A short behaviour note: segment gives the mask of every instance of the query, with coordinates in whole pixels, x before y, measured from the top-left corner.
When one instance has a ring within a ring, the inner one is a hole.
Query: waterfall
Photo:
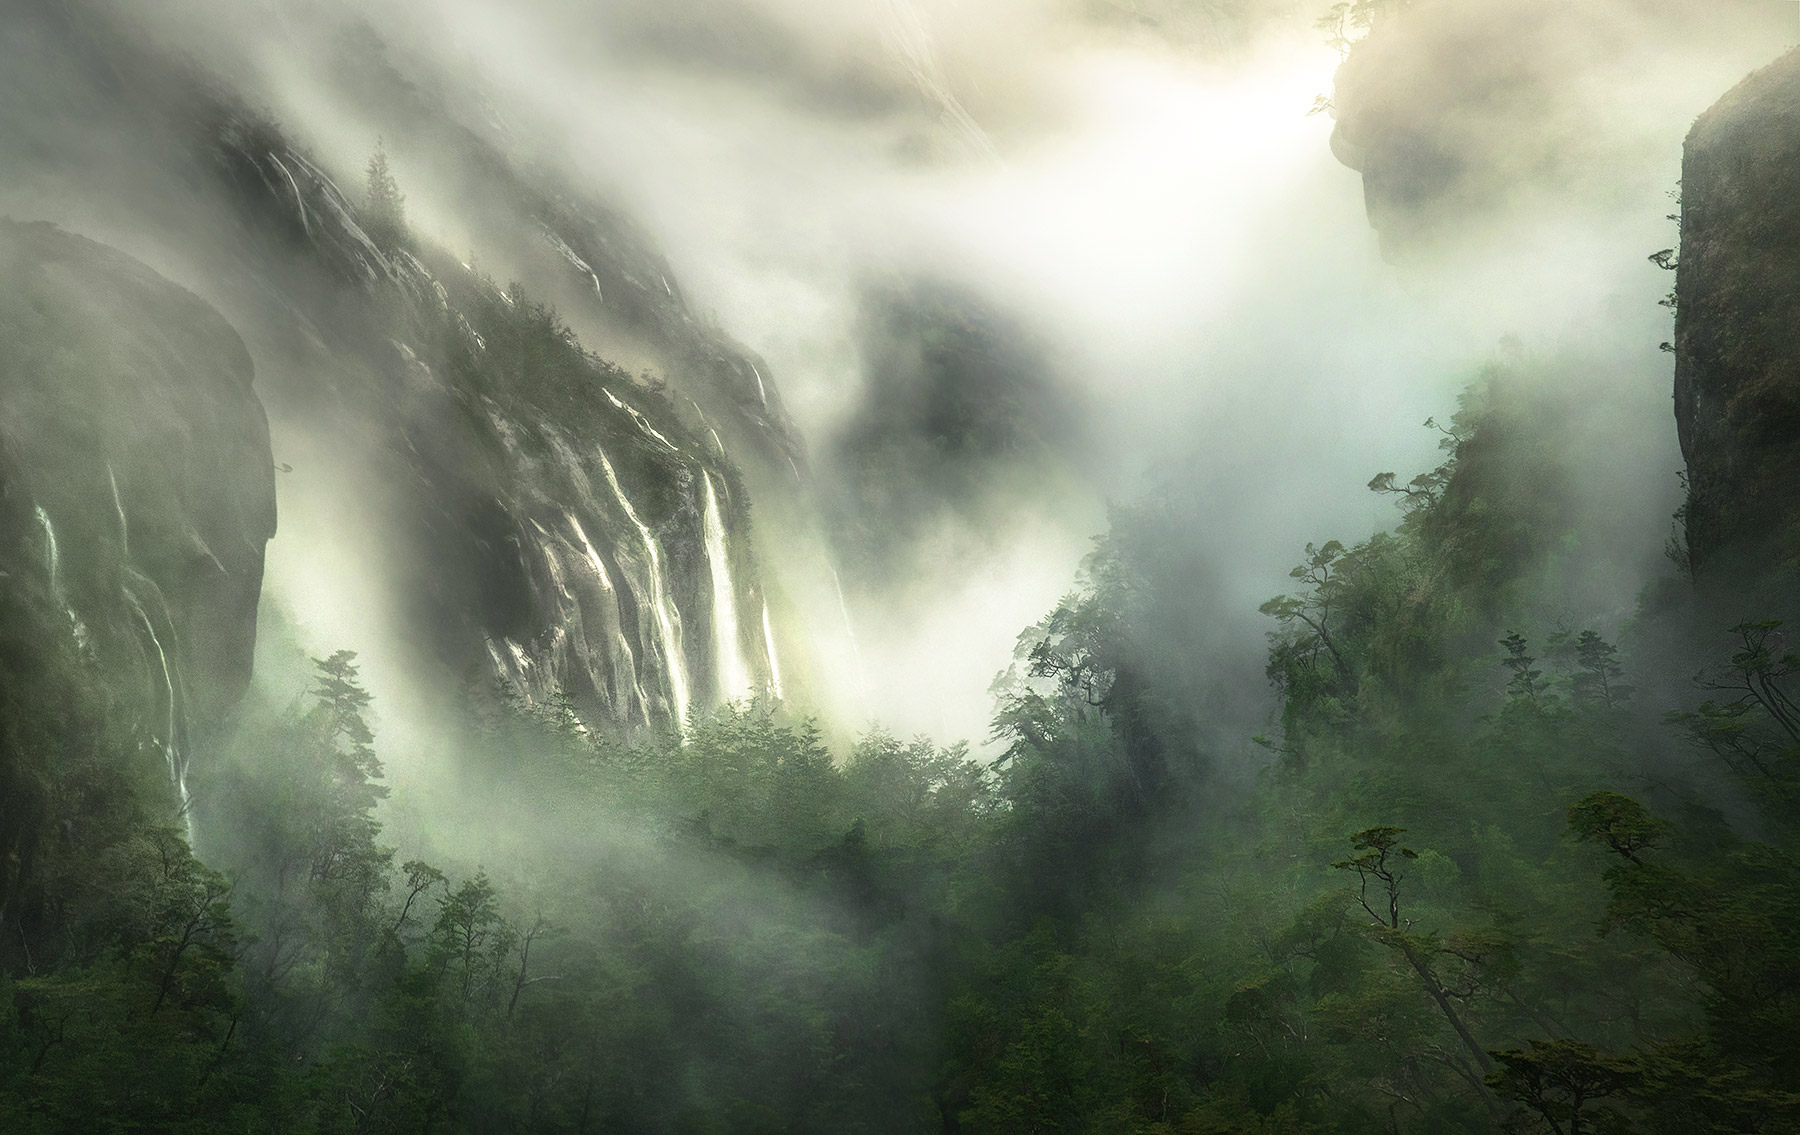
[[[119,524],[122,558],[129,558],[129,531],[125,512],[114,472],[109,462],[106,467],[113,501]]]
[[[555,537],[533,518],[530,523],[543,539],[537,545],[557,593],[557,616],[551,628],[550,662],[549,669],[553,678],[564,679],[571,668],[569,627],[573,626],[578,660],[585,671],[594,690],[601,693],[605,688],[593,664],[591,652],[583,648],[586,636],[583,614],[579,602],[570,590],[559,552],[559,545],[565,542]]]
[[[68,602],[61,578],[59,545],[49,516],[43,506],[34,506],[35,517],[44,533],[45,545],[45,560],[49,585],[53,598],[64,610],[69,620],[77,645],[85,650],[90,642],[88,629]]]
[[[714,444],[717,454],[721,457],[726,457],[726,451],[720,436],[697,401],[690,396],[686,399],[695,412],[700,422],[708,431]]]
[[[304,196],[301,192],[293,175],[277,155],[271,152],[267,155],[286,177],[293,193],[304,233],[309,240],[314,238]]]
[[[765,384],[759,370],[753,361],[750,365],[757,382],[760,401],[766,408],[768,404],[768,398]]]
[[[776,700],[784,700],[784,694],[781,673],[768,605],[766,599],[762,605],[762,625],[771,681],[771,691]]]
[[[177,791],[189,845],[194,845],[196,835],[191,809],[191,801],[186,782],[186,761],[184,729],[178,676],[157,633],[153,622],[129,582],[121,584],[121,590],[145,627],[162,671],[166,695],[166,722],[161,746],[169,769],[171,782]],[[174,623],[161,592],[154,584],[129,567],[129,528],[114,470],[109,462],[106,467],[113,502],[118,521],[122,560],[126,565],[126,573],[149,582],[162,608],[162,615],[173,634]]]
[[[602,394],[611,402],[614,407],[627,414],[640,429],[660,443],[671,453],[679,453],[679,448],[652,425],[642,413],[620,399],[610,391],[602,388]]]
[[[742,654],[737,611],[736,595],[731,575],[724,523],[710,474],[702,470],[706,493],[704,520],[705,543],[712,579],[717,678],[721,700],[741,700],[751,696],[752,686],[748,666]]]
[[[650,717],[650,706],[638,676],[634,653],[623,631],[616,589],[604,564],[579,521],[573,514],[564,514],[580,543],[588,564],[593,569],[602,590],[612,605],[610,624],[619,654],[615,661],[615,697],[623,701],[622,692],[627,675],[644,719],[648,724]],[[624,705],[625,717],[630,717],[630,705]]]
[[[654,616],[660,631],[668,676],[671,699],[679,730],[686,733],[689,702],[689,689],[685,655],[682,647],[679,614],[665,586],[661,551],[655,537],[641,519],[622,490],[612,466],[603,452],[596,451],[606,480],[629,519],[638,530],[649,561],[649,583]]]
[[[178,793],[189,846],[196,840],[189,793],[185,781],[186,759],[182,749],[180,705],[175,674],[151,619],[134,592],[127,584],[122,591],[145,627],[158,658],[163,675],[166,693],[166,725],[162,746],[172,782]]]
[[[497,674],[516,685],[517,681],[506,659],[501,653],[491,637],[483,635],[484,645]]]
[[[828,565],[839,605],[843,623],[852,651],[859,691],[865,702],[868,696],[866,671],[860,649],[860,644],[856,636],[839,576],[835,566]]]
[[[61,602],[62,596],[60,577],[60,561],[58,545],[50,518],[43,507],[35,506],[35,516],[45,535],[45,557],[50,587],[53,595]]]

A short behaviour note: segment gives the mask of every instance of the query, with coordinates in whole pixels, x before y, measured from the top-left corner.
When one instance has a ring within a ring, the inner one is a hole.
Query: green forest
[[[1800,49],[1769,63],[1793,4],[1658,0],[1102,0],[984,5],[803,0],[416,5],[359,0],[0,0],[0,663],[0,1135],[1800,1135],[1800,82]]]
[[[193,791],[235,822],[205,837],[203,863],[168,809],[164,755],[144,741],[143,710],[108,690],[72,640],[38,634],[52,599],[26,585],[0,590],[0,821],[7,825],[0,1009],[0,1129],[10,1132],[1073,1132],[1189,1135],[1494,1131],[1694,1133],[1800,1132],[1800,657],[1764,612],[1720,615],[1673,572],[1617,627],[1567,621],[1566,587],[1584,552],[1578,521],[1564,510],[1555,398],[1518,363],[1484,373],[1440,433],[1443,464],[1411,479],[1384,472],[1369,483],[1398,509],[1392,528],[1351,546],[1331,538],[1298,550],[1289,591],[1266,602],[1268,725],[1253,774],[1227,775],[1193,691],[1206,662],[1189,646],[1196,573],[1167,537],[1180,520],[1157,495],[1116,511],[1075,592],[1025,634],[995,707],[996,760],[874,730],[838,753],[822,724],[762,698],[626,744],[585,728],[567,704],[501,687],[473,697],[465,766],[487,786],[461,822],[532,834],[490,862],[402,860],[385,830],[381,720],[349,651],[314,660],[284,700],[253,694]]]

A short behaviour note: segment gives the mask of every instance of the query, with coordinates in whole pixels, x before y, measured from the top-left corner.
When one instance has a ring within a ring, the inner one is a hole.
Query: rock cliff
[[[768,368],[689,306],[667,262],[627,218],[520,148],[463,95],[442,88],[365,29],[349,28],[330,51],[339,92],[392,140],[400,188],[466,220],[483,264],[507,265],[500,280],[370,207],[359,164],[331,163],[293,125],[258,107],[243,76],[214,73],[136,33],[130,14],[103,4],[33,4],[24,9],[22,42],[1,46],[0,103],[54,100],[58,113],[0,119],[0,189],[34,202],[49,193],[85,203],[71,211],[165,253],[243,335],[275,423],[282,493],[330,514],[288,558],[330,564],[332,552],[355,545],[356,578],[324,578],[337,603],[350,591],[381,609],[412,678],[440,689],[509,687],[538,702],[566,697],[586,724],[632,729],[676,721],[719,700],[776,691],[782,605],[766,603],[750,547],[750,491],[762,507],[803,491],[806,460]],[[57,132],[25,128],[51,119],[69,124]]]
[[[174,791],[181,795],[190,747],[244,691],[250,677],[266,545],[277,527],[274,476],[265,412],[251,384],[252,362],[240,337],[212,307],[117,251],[43,224],[0,224],[0,440],[0,583],[39,614],[41,635],[70,639],[144,738],[163,750]]]
[[[689,710],[772,690],[775,661],[748,542],[748,491],[719,434],[690,397],[669,384],[644,383],[587,349],[556,308],[402,231],[382,235],[368,223],[367,209],[274,123],[226,101],[195,121],[199,143],[247,232],[238,268],[282,302],[296,328],[286,393],[311,432],[331,436],[330,449],[368,468],[366,508],[380,515],[381,559],[400,568],[399,593],[389,597],[405,629],[434,661],[465,681],[484,671],[534,702],[566,697],[584,722],[626,729],[685,720]],[[666,300],[675,292],[645,253],[609,247],[605,220],[546,198],[536,234],[565,270],[577,264],[644,320],[678,318],[645,298],[648,270]],[[762,436],[781,453],[771,410]]]
[[[1800,52],[1795,52],[1746,79],[1696,122],[1687,140],[1683,169],[1682,233],[1677,283],[1675,412],[1690,485],[1686,511],[1688,553],[1696,574],[1764,575],[1768,569],[1800,566]]]

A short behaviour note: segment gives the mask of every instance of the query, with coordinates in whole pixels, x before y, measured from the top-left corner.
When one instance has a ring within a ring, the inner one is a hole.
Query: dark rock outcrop
[[[1023,511],[1064,494],[1081,477],[1088,441],[1083,406],[1061,374],[1055,352],[1025,321],[961,287],[926,279],[895,279],[869,283],[859,299],[858,339],[869,388],[857,412],[842,429],[831,458],[841,473],[825,494],[835,512],[838,550],[859,580],[894,582],[917,572],[917,548],[929,546],[939,556],[947,538],[983,540],[988,533],[1006,531]]]
[[[144,735],[164,750],[176,786],[182,781],[190,738],[213,727],[249,684],[266,543],[276,531],[276,504],[268,426],[252,382],[251,358],[238,334],[213,308],[124,253],[45,225],[0,222],[0,523],[0,586],[37,595],[43,634],[73,638],[115,701],[137,715]]]
[[[1696,122],[1687,140],[1683,170],[1682,236],[1677,281],[1675,412],[1690,485],[1686,511],[1688,555],[1698,577],[1715,574],[1749,578],[1800,565],[1800,51],[1748,77]]]

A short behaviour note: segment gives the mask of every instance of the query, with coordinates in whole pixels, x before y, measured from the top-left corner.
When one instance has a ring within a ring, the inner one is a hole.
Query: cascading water
[[[163,676],[166,694],[166,722],[161,745],[168,765],[171,781],[178,794],[189,845],[196,840],[189,793],[185,782],[186,756],[183,750],[183,722],[177,679],[151,618],[134,591],[127,583],[121,590],[144,626],[157,656]]]
[[[145,628],[162,672],[166,696],[166,716],[161,744],[168,766],[171,782],[177,793],[189,843],[193,844],[196,836],[186,776],[185,723],[179,678],[151,618],[130,582],[131,577],[148,584],[160,605],[163,618],[173,635],[174,623],[160,589],[153,583],[133,570],[129,563],[129,524],[114,470],[108,462],[107,469],[110,490],[118,522],[121,560],[125,561],[127,580],[121,584],[121,591]]]
[[[679,730],[686,732],[690,696],[685,654],[682,644],[679,613],[667,592],[661,549],[653,534],[634,509],[620,486],[614,470],[604,453],[596,450],[606,480],[628,518],[638,530],[648,558],[652,607],[660,633],[668,673],[669,691]]]
[[[119,525],[119,530],[121,545],[121,558],[129,558],[129,527],[115,475],[109,462],[106,467],[113,501]]]
[[[839,576],[835,566],[830,566],[829,569],[840,608],[840,612],[855,664],[859,692],[866,702],[868,694],[866,672],[860,648],[860,644],[856,636]]]
[[[616,589],[597,551],[577,518],[572,514],[564,514],[581,545],[583,553],[612,609],[610,623],[619,653],[615,660],[615,673],[620,675],[614,694],[622,699],[625,676],[629,676],[632,691],[645,721],[649,721],[649,703],[638,676],[634,653],[623,631]],[[630,711],[629,706],[623,706],[627,718]]]
[[[611,392],[603,388],[601,392],[611,402],[614,407],[627,414],[644,433],[654,439],[671,453],[679,453],[679,448],[651,424],[641,412],[624,402]]]
[[[702,470],[705,486],[704,535],[712,582],[717,676],[721,700],[744,700],[752,694],[752,683],[749,668],[742,654],[735,589],[731,575],[724,524],[711,476]]]
[[[68,601],[62,582],[59,546],[51,520],[46,510],[41,506],[34,506],[35,517],[43,532],[45,543],[45,564],[51,593],[56,602],[63,608],[69,620],[77,643],[85,649],[89,641],[87,628]]]
[[[45,535],[45,557],[50,589],[60,603],[62,598],[60,576],[60,559],[58,545],[50,518],[43,507],[35,506],[35,516]]]
[[[484,645],[497,674],[516,685],[517,679],[510,664],[492,638],[484,635]]]
[[[578,639],[584,636],[582,611],[569,586],[559,553],[559,541],[534,518],[530,523],[543,539],[537,546],[556,592],[557,618],[552,624],[548,671],[559,678],[567,674],[572,663],[570,651],[570,627]],[[593,688],[600,691],[604,686],[592,665],[591,655],[584,650],[576,651],[576,657],[587,672]]]
[[[783,686],[775,639],[772,628],[769,608],[766,601],[762,605],[762,626],[769,668],[771,692],[777,701],[784,699]]]

